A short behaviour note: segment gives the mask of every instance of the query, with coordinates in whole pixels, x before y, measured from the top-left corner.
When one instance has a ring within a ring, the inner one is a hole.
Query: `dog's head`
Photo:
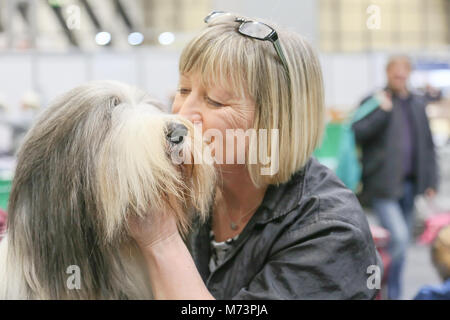
[[[197,165],[195,160],[203,151],[198,149],[200,136],[195,141],[191,123],[177,116],[164,113],[160,104],[138,89],[117,82],[101,81],[86,84],[71,90],[54,101],[43,113],[28,133],[18,153],[18,161],[10,199],[9,237],[31,261],[42,261],[42,268],[54,268],[48,264],[60,261],[65,264],[64,255],[80,257],[97,246],[102,250],[115,240],[127,237],[127,220],[130,215],[158,214],[169,205],[176,207],[175,213],[180,228],[185,232],[189,224],[189,212],[195,212],[204,218],[208,212],[214,189],[214,168],[206,162]],[[86,261],[93,268],[102,268],[102,261]],[[36,274],[50,274],[51,270],[35,270]],[[180,153],[183,160],[189,159],[188,164],[180,162]]]
[[[165,211],[170,205],[176,215],[180,231],[187,232],[191,213],[196,212],[202,218],[206,217],[211,203],[214,187],[214,171],[210,161],[201,161],[209,152],[202,152],[208,147],[202,143],[201,133],[194,134],[194,127],[190,122],[180,117],[162,112],[161,105],[135,88],[119,85],[114,96],[110,94],[105,107],[109,112],[97,116],[102,117],[103,125],[109,129],[104,131],[96,149],[96,175],[98,202],[104,215],[106,237],[113,237],[121,230],[126,216],[132,214],[141,216],[150,212],[157,215]],[[88,130],[95,130],[97,119],[92,125]]]

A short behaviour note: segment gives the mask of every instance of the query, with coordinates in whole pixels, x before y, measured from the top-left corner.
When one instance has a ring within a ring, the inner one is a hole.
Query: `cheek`
[[[214,130],[218,130],[224,134],[226,129],[229,128],[220,115],[216,114],[212,114],[209,112],[203,112],[202,115],[202,121],[203,133],[204,131],[213,129]]]
[[[246,119],[246,128],[252,128],[254,123],[255,111],[253,107],[252,109],[247,111],[245,119]]]
[[[222,116],[222,117],[226,123],[227,128],[234,129],[241,129],[246,130],[252,127],[254,115],[254,109],[247,107],[238,107],[228,110]]]
[[[238,138],[232,134],[227,135],[226,133],[227,129],[235,130],[239,129],[239,131],[235,131],[235,134],[240,135],[242,131],[244,134],[247,130],[253,128],[253,120],[254,112],[249,110],[245,112],[240,111],[238,114],[234,111],[228,112],[224,112],[220,116],[216,114],[215,121],[210,121],[210,125],[215,125],[214,129],[215,128],[219,130],[222,134],[222,145],[225,149],[224,148],[225,155],[232,150],[228,148],[234,149],[235,161],[238,154],[243,154],[248,148],[248,138]],[[243,146],[237,141],[245,141],[245,145]]]

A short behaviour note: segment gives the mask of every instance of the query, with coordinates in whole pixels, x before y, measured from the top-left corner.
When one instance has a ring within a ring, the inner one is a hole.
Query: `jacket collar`
[[[283,216],[293,210],[299,203],[303,194],[305,174],[313,159],[309,159],[306,165],[300,170],[296,172],[288,182],[278,185],[270,185],[267,189],[261,205],[255,216],[256,223],[260,224],[264,224]]]
[[[299,203],[303,194],[304,186],[305,174],[314,159],[310,158],[304,168],[293,175],[293,177],[286,183],[278,185],[270,185],[266,191],[265,195],[261,204],[254,215],[244,229],[237,240],[234,247],[227,255],[226,259],[222,265],[232,258],[248,237],[253,226],[257,224],[266,224],[292,211]],[[194,236],[195,242],[191,250],[198,269],[203,279],[207,285],[215,271],[211,274],[208,267],[211,251],[209,240],[209,231],[211,227],[211,215],[206,222],[197,229],[197,236]],[[217,271],[221,266],[218,266],[216,270]]]

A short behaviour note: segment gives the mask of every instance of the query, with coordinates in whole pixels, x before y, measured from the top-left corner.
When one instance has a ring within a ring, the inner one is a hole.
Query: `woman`
[[[188,249],[169,214],[160,221],[131,221],[131,232],[146,257],[153,291],[156,299],[315,299],[374,298],[377,290],[368,288],[368,267],[380,264],[363,211],[353,194],[342,184],[332,172],[310,157],[320,141],[324,123],[323,87],[319,61],[309,45],[297,34],[230,14],[213,13],[204,20],[209,26],[188,44],[181,55],[179,89],[173,104],[173,112],[185,117],[206,131],[211,130],[219,131],[225,138],[227,129],[278,129],[278,142],[271,136],[267,143],[274,163],[269,174],[261,174],[262,163],[252,164],[246,157],[246,164],[218,164],[219,179],[218,190],[209,221],[198,226],[189,238]],[[245,144],[247,155],[256,148],[253,140]],[[219,151],[215,150],[216,161],[220,163],[229,151],[219,157]]]

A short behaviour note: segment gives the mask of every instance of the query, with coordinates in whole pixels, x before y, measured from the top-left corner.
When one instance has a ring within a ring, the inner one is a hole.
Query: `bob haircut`
[[[282,49],[286,57],[289,75],[286,71],[271,42],[251,38],[238,33],[239,22],[235,22],[236,14],[218,17],[210,22],[204,30],[187,44],[181,55],[179,67],[180,74],[197,73],[201,75],[201,82],[207,88],[214,84],[238,94],[242,97],[250,98],[255,103],[255,112],[253,122],[253,129],[267,129],[268,133],[273,129],[278,129],[279,153],[274,155],[276,149],[269,133],[267,140],[267,154],[273,160],[275,155],[278,160],[278,170],[267,175],[260,175],[261,164],[249,164],[249,157],[245,157],[251,178],[255,185],[276,184],[287,182],[293,174],[302,168],[320,142],[324,127],[324,106],[322,73],[319,61],[311,46],[298,34],[278,27],[270,23],[265,23],[272,26],[278,34]],[[249,142],[249,150],[256,150],[256,141]]]

